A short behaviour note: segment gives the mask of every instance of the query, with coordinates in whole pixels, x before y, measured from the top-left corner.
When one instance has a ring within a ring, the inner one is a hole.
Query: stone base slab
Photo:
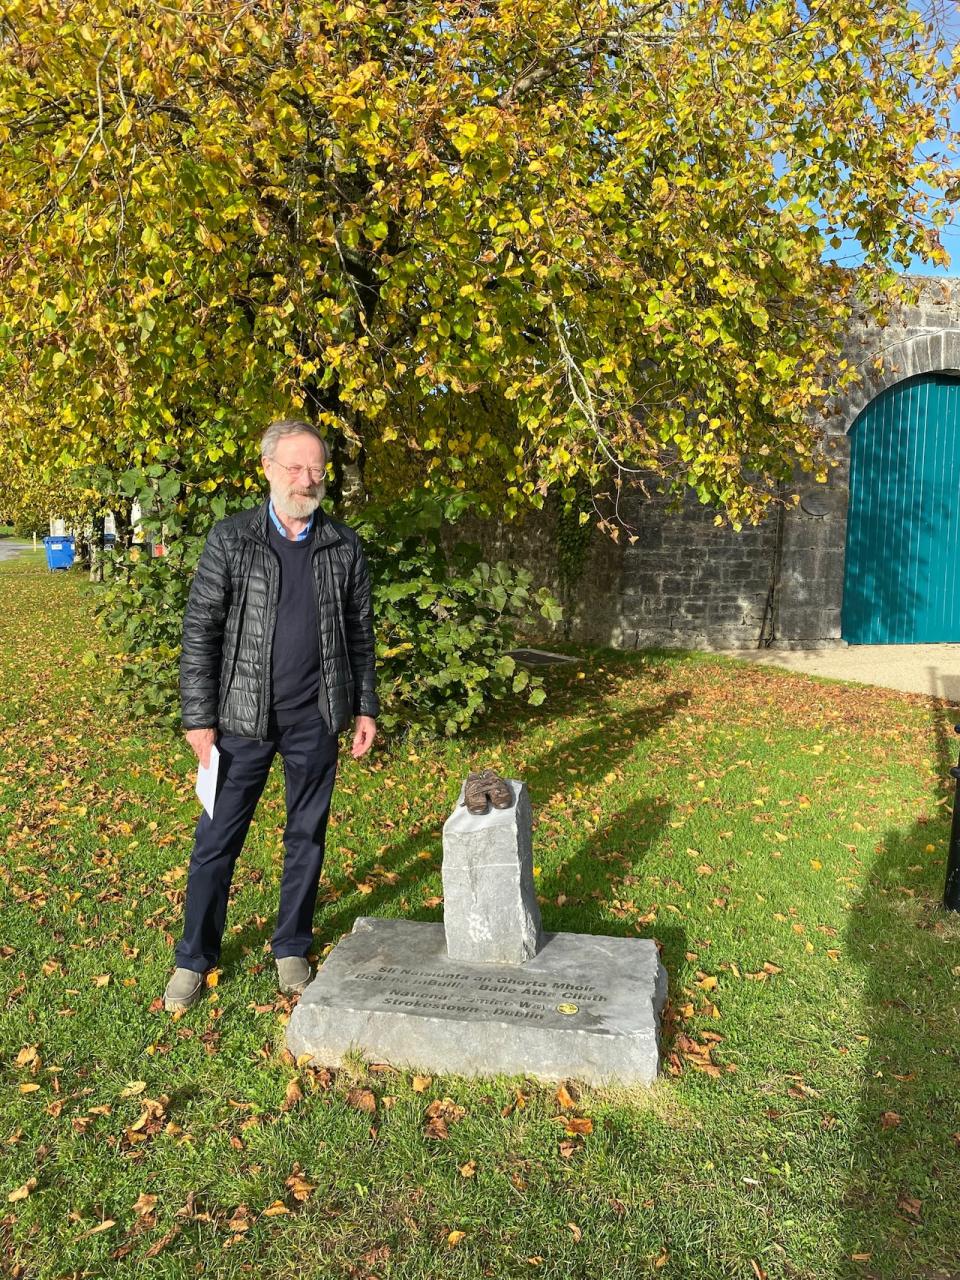
[[[443,924],[360,916],[352,932],[332,950],[292,1013],[286,1032],[287,1047],[297,1058],[307,1053],[317,1065],[336,1066],[351,1048],[358,1048],[368,1060],[385,1061],[395,1066],[471,1076],[526,1075],[552,1081],[575,1078],[589,1084],[651,1084],[658,1071],[660,1015],[667,995],[667,978],[654,941],[585,934],[544,933],[542,950],[522,965],[478,964],[448,958]]]

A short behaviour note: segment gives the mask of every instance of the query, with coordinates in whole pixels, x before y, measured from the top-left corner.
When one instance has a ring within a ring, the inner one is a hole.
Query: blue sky
[[[946,266],[925,262],[915,257],[908,268],[893,264],[897,270],[907,270],[915,274],[934,276],[960,276],[960,205],[956,205],[953,218],[941,230],[940,236],[942,245],[950,256],[951,262]],[[955,0],[932,0],[939,13],[939,24],[949,47],[960,42],[960,4]],[[839,250],[834,252],[828,248],[825,256],[837,259],[852,267],[862,260],[862,252],[856,241],[850,240]],[[960,137],[960,104],[954,103],[951,110],[951,129]],[[920,12],[929,12],[932,6],[926,1],[916,6]],[[960,63],[960,49],[956,58]],[[922,154],[931,154],[929,148]]]

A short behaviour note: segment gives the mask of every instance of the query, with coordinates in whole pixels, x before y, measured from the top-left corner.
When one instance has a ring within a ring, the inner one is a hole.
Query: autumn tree
[[[783,478],[817,466],[817,406],[856,376],[836,355],[854,301],[879,315],[904,286],[896,270],[915,255],[944,262],[937,232],[947,214],[949,115],[957,84],[937,25],[896,0],[807,5],[797,0],[400,0],[343,4],[336,0],[186,0],[178,5],[112,0],[7,0],[0,24],[0,455],[27,454],[33,472],[62,484],[91,509],[139,499],[179,547],[167,570],[182,579],[212,518],[256,497],[256,440],[269,417],[298,411],[320,424],[332,441],[337,498],[358,479],[374,498],[441,484],[473,493],[504,514],[586,486],[617,496],[622,478],[638,471],[679,492],[688,488],[736,522],[759,518]],[[828,263],[827,248],[856,240],[864,262],[858,273]]]
[[[375,493],[437,478],[481,488],[509,512],[576,476],[643,467],[744,519],[761,513],[775,480],[811,462],[816,403],[853,375],[832,359],[851,305],[897,289],[893,268],[917,252],[937,262],[947,166],[921,145],[944,141],[956,83],[935,28],[898,0],[863,0],[810,8],[794,0],[699,0],[638,4],[593,0],[350,4],[195,0],[179,5],[11,0],[0,25],[0,327],[3,367],[4,448],[29,435],[39,465],[56,461],[90,494],[110,483],[157,496],[174,522],[199,504],[207,521],[252,482],[253,440],[270,414],[299,410],[324,426]],[[825,263],[823,250],[833,234],[856,238],[865,262],[858,274]]]

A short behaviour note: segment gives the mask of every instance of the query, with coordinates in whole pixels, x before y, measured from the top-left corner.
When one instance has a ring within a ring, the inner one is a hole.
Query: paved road
[[[24,551],[28,550],[32,550],[32,542],[17,541],[12,539],[0,538],[0,561],[10,559]],[[38,547],[42,547],[42,544],[38,543]]]
[[[922,645],[854,646],[833,649],[796,651],[764,649],[725,651],[728,656],[814,675],[837,678],[909,692],[931,695],[960,703],[960,644],[926,644]]]

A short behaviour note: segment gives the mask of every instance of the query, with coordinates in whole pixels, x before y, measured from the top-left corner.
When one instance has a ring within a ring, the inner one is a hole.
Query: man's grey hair
[[[323,449],[324,465],[329,461],[329,450],[326,442],[314,425],[304,420],[293,418],[272,421],[261,438],[261,456],[272,459],[275,455],[277,445],[282,438],[289,436],[303,434],[310,435],[320,443]]]

